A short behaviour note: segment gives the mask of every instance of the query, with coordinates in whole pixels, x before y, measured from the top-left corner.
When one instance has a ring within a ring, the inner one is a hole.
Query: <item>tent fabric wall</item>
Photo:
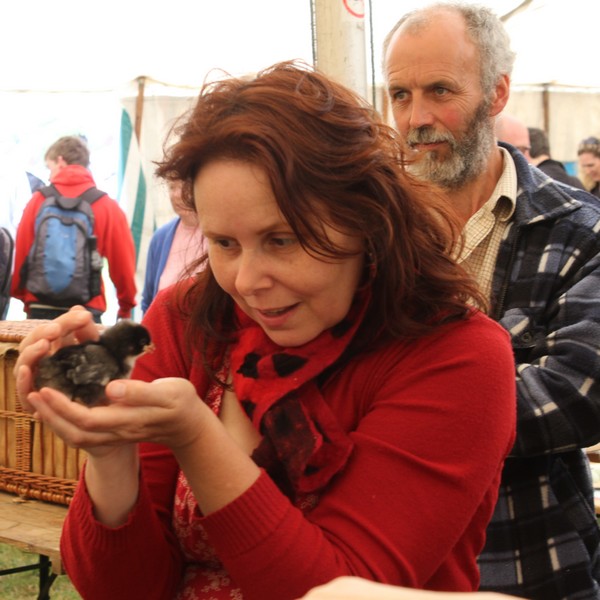
[[[139,144],[140,157],[142,168],[146,176],[147,196],[147,201],[152,204],[157,227],[164,224],[174,216],[165,185],[154,176],[156,162],[162,160],[165,144],[169,143],[171,133],[173,128],[177,123],[194,106],[197,94],[187,96],[149,96],[144,99],[143,112]],[[122,99],[123,108],[127,111],[133,123],[135,119],[136,97],[127,97]],[[128,204],[131,200],[123,197],[122,201]]]
[[[517,55],[513,76],[514,83],[521,85],[545,84],[584,88],[600,88],[600,72],[596,67],[592,57],[597,56],[598,26],[600,19],[600,2],[589,0],[534,0],[523,10],[518,12],[504,23],[511,40],[511,44]]]
[[[555,159],[565,162],[577,162],[577,148],[581,140],[592,135],[600,137],[600,93],[592,90],[569,91],[568,89],[550,89],[548,96],[547,116],[548,122],[548,133],[551,151]],[[528,126],[544,129],[544,93],[542,88],[517,88],[513,89],[505,111],[520,119]]]
[[[170,138],[170,132],[179,119],[184,116],[193,104],[195,97],[152,96],[144,99],[139,141],[132,130],[136,119],[137,98],[129,97],[122,100],[124,116],[121,125],[121,139],[127,139],[127,153],[122,151],[121,160],[123,168],[123,176],[119,186],[118,200],[128,217],[136,245],[136,277],[138,306],[140,305],[146,268],[146,259],[150,240],[155,229],[172,219],[175,214],[172,209],[165,184],[154,176],[155,163],[161,160],[164,146]]]

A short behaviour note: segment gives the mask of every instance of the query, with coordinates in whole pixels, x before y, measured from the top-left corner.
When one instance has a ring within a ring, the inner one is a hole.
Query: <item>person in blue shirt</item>
[[[191,274],[189,269],[200,255],[203,249],[203,239],[198,224],[196,214],[185,207],[182,201],[182,181],[173,181],[168,184],[169,199],[177,216],[154,232],[149,247],[141,306],[144,314],[159,290],[172,284],[187,274]]]

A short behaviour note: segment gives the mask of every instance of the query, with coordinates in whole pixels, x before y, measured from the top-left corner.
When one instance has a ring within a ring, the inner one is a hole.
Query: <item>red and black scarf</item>
[[[322,488],[344,467],[351,453],[353,444],[322,396],[317,381],[318,376],[335,363],[345,351],[362,321],[368,302],[368,294],[358,293],[346,318],[303,346],[284,348],[271,341],[258,324],[236,308],[240,328],[238,341],[231,350],[231,367],[234,389],[239,401],[255,426],[263,436],[263,441],[255,453],[256,463],[274,462],[266,456],[275,457],[280,471],[279,480],[283,476],[295,495],[316,492]]]

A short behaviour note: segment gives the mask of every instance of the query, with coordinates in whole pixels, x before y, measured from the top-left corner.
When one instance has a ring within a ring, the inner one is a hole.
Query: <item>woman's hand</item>
[[[90,408],[71,400],[61,392],[48,388],[28,394],[28,400],[37,417],[48,424],[68,445],[86,449],[92,456],[107,453],[107,448],[146,441],[161,443],[175,450],[192,443],[201,434],[204,417],[212,411],[199,399],[192,384],[188,380],[177,378],[164,378],[150,383],[133,380],[114,380],[106,386],[108,405]]]
[[[382,584],[355,577],[340,577],[325,585],[314,588],[299,600],[477,600],[519,600],[514,597],[501,594],[484,592],[466,592],[462,593],[450,592],[436,592],[419,590]]]
[[[111,381],[105,388],[107,404],[90,408],[70,399],[59,391],[45,387],[38,391],[31,391],[31,375],[37,361],[53,347],[72,340],[73,332],[79,337],[78,324],[72,316],[68,320],[53,324],[49,330],[36,331],[24,345],[22,358],[18,370],[20,396],[26,398],[31,411],[69,445],[85,449],[89,456],[85,479],[97,518],[112,528],[123,523],[136,500],[138,492],[138,468],[136,444],[140,442],[154,442],[170,448],[192,487],[202,513],[208,514],[221,508],[247,490],[260,477],[260,470],[242,446],[229,432],[219,418],[198,395],[192,383],[182,378],[163,378],[151,382],[123,379]]]
[[[38,326],[23,339],[19,347],[19,355],[14,370],[18,397],[24,408],[49,425],[52,430],[70,446],[84,448],[91,455],[106,455],[111,447],[143,441],[154,441],[175,448],[190,442],[190,435],[197,435],[199,415],[203,410],[212,412],[198,397],[191,383],[177,378],[158,380],[150,384],[139,381],[119,380],[111,382],[106,388],[109,406],[98,406],[91,409],[71,400],[61,392],[48,388],[34,390],[34,373],[39,360],[65,346],[98,339],[100,333],[89,311],[82,307],[73,307],[70,311],[49,323]]]
[[[75,306],[67,313],[58,317],[50,323],[38,326],[27,335],[21,342],[19,346],[19,355],[14,370],[17,394],[24,409],[31,412],[35,409],[29,401],[29,394],[35,394],[33,384],[33,374],[38,361],[45,356],[53,353],[63,346],[81,343],[85,341],[98,339],[99,333],[97,326],[93,322],[91,313],[81,306]]]

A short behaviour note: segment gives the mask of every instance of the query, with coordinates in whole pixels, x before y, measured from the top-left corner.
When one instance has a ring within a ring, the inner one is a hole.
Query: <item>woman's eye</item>
[[[233,247],[234,246],[234,242],[232,240],[223,238],[219,238],[212,241],[215,245],[224,249],[229,249]]]
[[[296,243],[296,238],[293,236],[274,236],[270,238],[270,243],[279,248],[283,248],[288,247]]]

